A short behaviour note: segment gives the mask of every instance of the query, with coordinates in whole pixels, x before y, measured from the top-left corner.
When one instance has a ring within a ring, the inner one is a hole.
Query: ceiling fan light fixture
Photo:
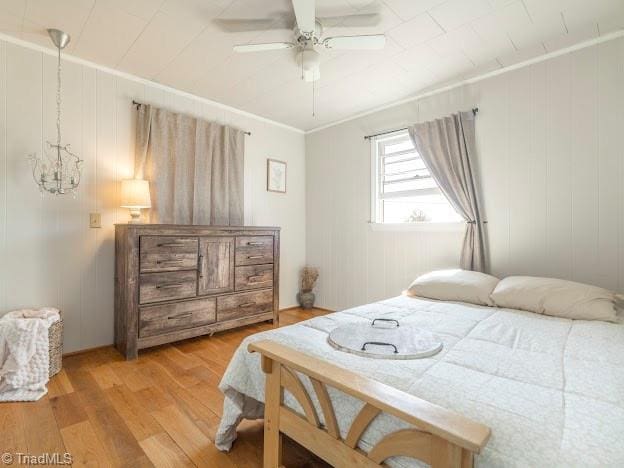
[[[308,49],[303,49],[298,55],[298,62],[301,67],[302,73],[302,79],[307,82],[313,82],[320,79],[320,67],[321,55],[317,51],[312,48]]]
[[[320,67],[315,68],[317,69],[309,70],[304,70],[303,79],[307,82],[314,82],[320,79]]]
[[[321,56],[316,50],[312,49],[304,49],[300,54],[300,60],[304,71],[310,71],[319,68],[320,64]]]

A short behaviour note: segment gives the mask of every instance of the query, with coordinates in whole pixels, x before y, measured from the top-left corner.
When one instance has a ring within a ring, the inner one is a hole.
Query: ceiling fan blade
[[[286,29],[290,30],[294,27],[295,20],[291,12],[281,12],[276,14],[271,18],[246,19],[242,18],[216,18],[211,21],[220,29],[225,32],[235,32],[262,31],[276,29]]]
[[[294,10],[298,28],[303,33],[314,33],[315,29],[315,0],[292,0],[293,8]]]
[[[217,18],[212,21],[218,28],[225,32],[238,32],[257,31],[261,31],[273,29],[275,20],[271,19],[227,19]]]
[[[318,20],[325,26],[334,26],[339,25],[342,27],[367,27],[379,25],[381,18],[378,13],[368,13],[366,14],[359,14],[339,16],[322,17]]]
[[[233,48],[234,51],[239,53],[256,52],[275,50],[285,49],[289,49],[295,47],[295,43],[283,42],[274,42],[270,43],[250,44],[239,45],[235,45]]]
[[[367,35],[345,36],[328,37],[323,42],[324,46],[329,49],[356,50],[376,50],[385,48],[386,36],[382,34],[377,35]]]

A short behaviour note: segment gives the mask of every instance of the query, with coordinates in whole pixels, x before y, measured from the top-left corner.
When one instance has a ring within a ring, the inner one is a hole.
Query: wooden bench
[[[248,351],[261,353],[262,370],[266,375],[264,434],[264,468],[276,468],[281,466],[281,438],[283,433],[335,467],[368,467],[379,466],[388,458],[394,456],[412,457],[428,464],[435,468],[463,468],[472,467],[474,454],[479,453],[490,437],[490,428],[458,414],[387,385],[357,374],[273,341],[264,340],[249,344]],[[387,435],[367,453],[357,447],[360,438],[372,421],[383,412],[388,413],[414,426],[414,429],[403,429]],[[345,439],[341,437],[332,403],[327,391],[328,385],[364,402],[364,406],[354,420]],[[311,398],[296,372],[306,375],[311,382],[322,411],[324,422],[322,426]],[[304,410],[304,418],[283,404],[283,389],[289,390]]]

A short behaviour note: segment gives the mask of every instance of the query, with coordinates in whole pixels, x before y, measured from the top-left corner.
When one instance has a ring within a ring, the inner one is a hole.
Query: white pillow
[[[611,292],[602,288],[575,282],[558,279],[523,276],[511,276],[500,281],[491,295],[492,299],[497,306],[501,307],[519,309],[537,313],[561,317],[570,319],[616,321],[616,311],[614,307],[615,295]]]
[[[457,269],[451,270],[440,270],[431,272],[418,277],[409,287],[406,293],[411,296],[416,296],[447,301],[454,301],[470,303],[481,305],[493,305],[490,295],[499,281],[498,278],[479,272]]]

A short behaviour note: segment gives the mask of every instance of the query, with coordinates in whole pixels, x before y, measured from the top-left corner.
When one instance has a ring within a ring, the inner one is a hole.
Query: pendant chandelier
[[[61,195],[69,193],[75,194],[80,181],[82,160],[70,150],[70,144],[62,146],[61,139],[61,50],[65,48],[70,40],[70,36],[65,32],[55,29],[47,29],[48,33],[58,50],[57,75],[57,90],[56,95],[57,117],[56,121],[57,137],[55,145],[48,140],[45,153],[40,157],[36,154],[30,155],[33,177],[43,195],[46,191],[56,195]]]

